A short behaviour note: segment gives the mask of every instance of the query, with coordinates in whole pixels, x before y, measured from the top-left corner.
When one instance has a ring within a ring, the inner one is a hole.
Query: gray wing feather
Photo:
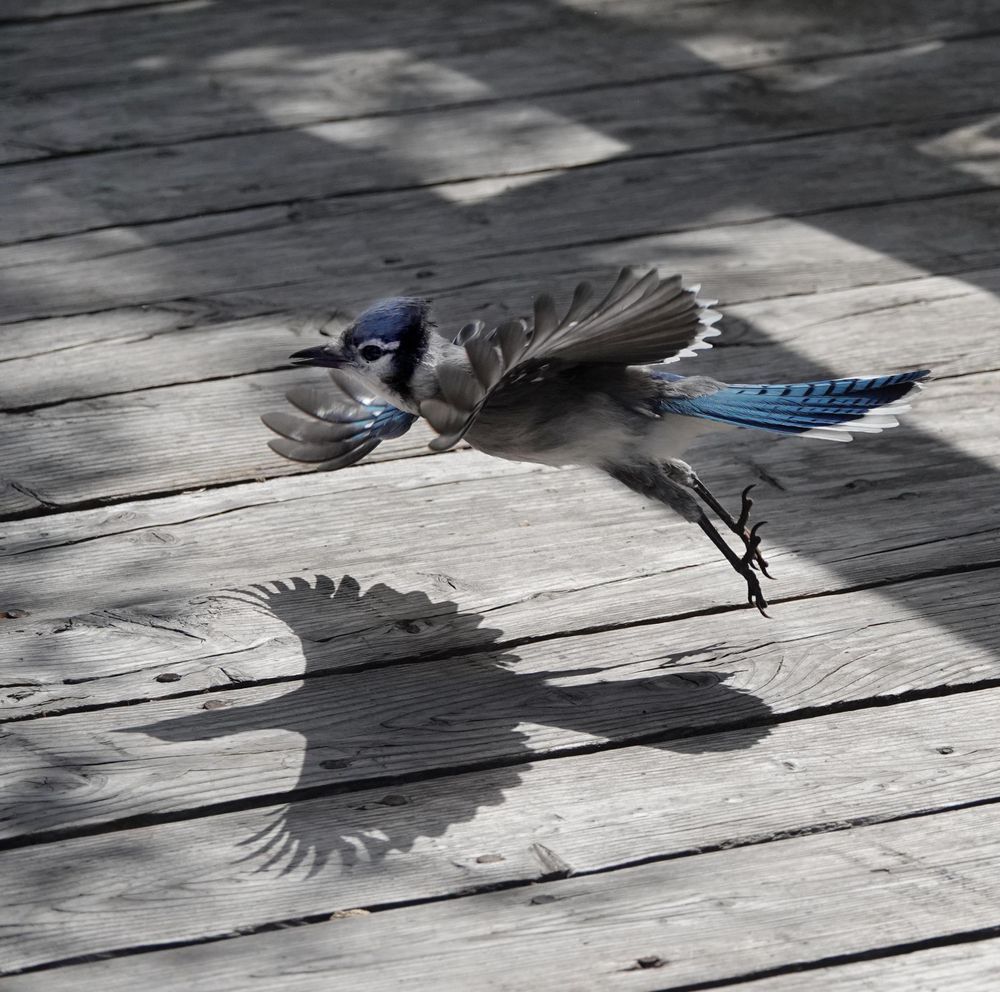
[[[457,409],[446,402],[435,399],[431,399],[421,403],[420,408],[422,415],[441,436],[432,440],[429,446],[434,450],[445,450],[459,441],[472,422],[473,415]]]
[[[309,420],[283,412],[266,414],[261,418],[265,425],[280,436],[268,443],[272,450],[288,459],[308,463],[324,463],[327,469],[343,468],[360,460],[373,450],[383,439],[399,436],[407,431],[416,417],[381,401],[363,381],[345,370],[330,369],[332,388],[295,387],[285,395],[291,404],[309,416]]]
[[[477,320],[466,324],[460,330],[453,340],[453,343],[463,345],[484,330],[485,326],[482,320]]]
[[[486,388],[475,378],[469,375],[466,370],[457,365],[443,364],[436,369],[438,384],[446,402],[457,409],[469,413],[473,411],[482,398]]]
[[[494,340],[482,335],[469,340],[465,347],[466,352],[478,380],[487,389],[492,389],[499,381],[503,374],[504,366],[502,359],[502,352],[498,352]]]
[[[505,323],[498,328],[495,333],[500,346],[504,366],[511,369],[516,363],[529,340],[528,331],[528,325],[523,319],[516,319]]]
[[[363,458],[379,444],[380,440],[375,440],[350,448],[339,455],[335,455],[330,445],[303,444],[279,438],[268,442],[268,446],[278,454],[290,460],[308,463],[326,463],[325,467],[332,470],[346,467],[355,463]]]
[[[308,444],[321,444],[350,442],[352,438],[365,437],[364,424],[354,423],[329,423],[316,420],[308,420],[289,414],[277,412],[263,415],[262,420],[271,430],[287,439]]]
[[[591,288],[586,282],[577,286],[568,310],[560,320],[553,297],[543,293],[535,299],[532,323],[515,319],[488,331],[481,322],[464,326],[454,341],[465,348],[473,374],[459,367],[440,367],[442,398],[423,402],[419,410],[440,436],[430,443],[434,450],[443,450],[460,441],[491,394],[530,371],[555,363],[665,364],[712,346],[707,339],[719,333],[713,326],[721,315],[708,308],[715,302],[697,298],[699,287],[684,288],[679,274],[662,280],[655,269],[640,275],[626,266],[604,298],[588,310]]]

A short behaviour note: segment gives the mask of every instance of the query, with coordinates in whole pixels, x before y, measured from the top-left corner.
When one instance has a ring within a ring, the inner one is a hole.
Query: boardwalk
[[[1000,361],[1000,6],[985,3],[597,0],[366,2],[359,0],[0,0],[4,90],[0,169],[0,980],[3,991],[636,990],[980,992],[1000,983],[1000,636],[997,570]],[[605,281],[623,263],[652,264],[702,282],[726,313],[719,347],[682,367],[741,382],[933,368],[935,377],[900,430],[841,446],[749,434],[702,444],[697,465],[728,502],[754,481],[774,572],[772,621],[743,606],[744,587],[696,529],[584,472],[494,461],[468,449],[430,456],[427,430],[383,445],[364,463],[338,473],[308,472],[271,454],[258,416],[322,374],[285,361],[373,298],[402,291],[435,297],[441,324],[521,313],[539,288],[566,296],[579,276]]]

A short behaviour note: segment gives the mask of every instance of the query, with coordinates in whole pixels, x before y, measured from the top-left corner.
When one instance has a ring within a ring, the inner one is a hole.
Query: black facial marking
[[[411,310],[410,319],[399,335],[399,345],[395,352],[392,373],[385,383],[402,397],[409,398],[411,392],[409,384],[413,373],[426,351],[428,330],[425,305]]]

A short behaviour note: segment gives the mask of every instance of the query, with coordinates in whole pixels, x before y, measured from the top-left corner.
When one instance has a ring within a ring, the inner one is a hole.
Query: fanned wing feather
[[[342,369],[332,369],[328,371],[334,388],[295,387],[286,394],[289,402],[299,410],[309,415],[308,419],[285,413],[264,414],[262,421],[280,437],[268,443],[273,450],[287,459],[309,463],[326,463],[324,467],[331,469],[343,468],[360,460],[373,450],[382,440],[400,436],[410,428],[416,417],[380,400],[360,378]]]
[[[420,411],[440,436],[430,443],[433,450],[445,450],[458,442],[473,422],[491,394],[524,375],[551,364],[608,363],[627,365],[671,362],[711,346],[707,339],[719,333],[713,326],[721,316],[708,308],[715,302],[697,299],[698,288],[683,288],[680,275],[662,280],[654,269],[640,276],[630,268],[623,268],[606,296],[592,308],[588,308],[592,288],[586,283],[578,284],[566,314],[560,319],[553,298],[545,293],[535,299],[532,323],[515,319],[488,331],[480,322],[464,326],[453,342],[464,347],[473,373],[459,365],[439,367],[442,397],[421,403]]]

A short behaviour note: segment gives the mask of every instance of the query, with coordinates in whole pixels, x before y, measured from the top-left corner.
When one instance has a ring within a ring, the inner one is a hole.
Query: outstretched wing
[[[707,308],[714,302],[697,299],[698,287],[683,288],[679,274],[663,280],[654,269],[640,276],[629,268],[623,268],[609,293],[595,306],[590,306],[591,287],[585,282],[577,286],[567,313],[560,319],[553,298],[546,293],[535,298],[533,320],[513,320],[488,330],[480,321],[464,326],[453,341],[466,349],[472,374],[457,365],[441,365],[438,369],[441,397],[421,402],[420,411],[440,436],[430,443],[434,450],[448,449],[461,439],[491,395],[526,376],[540,374],[546,366],[586,363],[641,364],[672,362],[712,346],[706,339],[719,333],[712,325],[722,316]]]
[[[268,443],[272,450],[291,460],[310,463],[326,462],[329,469],[343,468],[362,459],[384,439],[398,437],[406,433],[417,418],[377,398],[359,378],[342,369],[328,369],[334,387],[295,387],[286,394],[287,399],[300,410],[309,415],[310,419],[283,413],[269,413],[261,418],[265,425],[281,437]]]

